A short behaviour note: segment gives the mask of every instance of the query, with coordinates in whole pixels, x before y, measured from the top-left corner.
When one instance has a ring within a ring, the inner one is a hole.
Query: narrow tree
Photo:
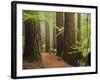
[[[79,13],[77,13],[77,40],[80,41],[81,41],[81,14]]]
[[[49,52],[50,52],[50,32],[49,25],[46,21],[45,23],[45,36],[46,46],[46,50],[44,51]]]
[[[63,50],[63,44],[64,36],[61,32],[61,34],[58,35],[60,36],[56,36],[57,38],[57,56],[60,56],[62,54]],[[56,24],[59,29],[63,27],[64,25],[64,16],[62,12],[57,12],[56,15]],[[56,30],[57,34],[59,33],[58,29],[57,32]]]

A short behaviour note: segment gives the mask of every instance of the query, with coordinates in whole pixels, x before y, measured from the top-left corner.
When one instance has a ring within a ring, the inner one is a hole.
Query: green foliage
[[[73,49],[77,50],[81,52],[82,52],[83,57],[85,57],[89,54],[91,45],[90,42],[92,41],[90,41],[91,27],[91,22],[90,24],[91,20],[90,22],[91,18],[90,15],[91,17],[91,15],[87,13],[88,14],[84,13],[82,14],[81,15],[81,36],[80,34],[81,40],[80,41],[76,41],[76,45],[73,45],[72,48]],[[78,31],[79,31],[79,30],[78,29]]]
[[[52,19],[55,19],[55,14],[57,13],[53,12],[50,12],[38,11],[27,10],[23,10],[23,21],[28,21],[26,20],[33,21],[44,21],[48,23],[49,23],[50,27],[54,22],[55,25],[55,20]]]
[[[27,10],[23,10],[23,21],[28,21],[32,22],[36,21],[43,22],[47,22],[51,28],[52,25],[58,32],[58,35],[57,33],[56,37],[60,35],[60,34],[64,34],[64,26],[60,28],[56,26],[56,12],[48,12],[40,11],[42,12],[37,11]]]
[[[81,60],[77,61],[81,64],[79,65],[89,65],[87,64],[88,56],[91,52],[91,15],[88,13],[85,13],[81,14],[81,22],[80,20],[81,25],[81,29],[79,29],[76,30],[79,31],[80,30],[81,34],[80,35],[80,41],[76,41],[76,45],[72,45],[72,47],[71,48],[75,50],[81,52],[79,53],[83,55],[81,56],[83,56]]]
[[[31,11],[23,11],[23,21],[28,21],[26,20],[33,21],[39,20],[39,16],[38,18],[37,14],[33,14],[33,12]]]
[[[53,48],[51,48],[51,54],[52,52],[55,56],[57,53],[57,49]]]
[[[77,41],[77,45],[73,45],[71,48],[75,50],[77,50],[82,53],[82,56],[85,57],[89,54],[90,50],[90,46],[89,48],[87,44],[88,44],[88,42],[86,38],[85,40],[81,42]]]
[[[46,18],[45,17],[40,15],[39,12],[35,11],[27,10],[23,10],[23,21],[32,21],[30,22],[37,21],[46,21]]]

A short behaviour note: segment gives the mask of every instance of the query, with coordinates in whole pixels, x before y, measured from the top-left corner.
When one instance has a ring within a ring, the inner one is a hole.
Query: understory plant
[[[91,56],[89,56],[91,52],[90,51],[90,45],[88,41],[88,39],[86,39],[84,40],[79,42],[78,40],[77,43],[77,44],[72,46],[71,48],[75,50],[79,51],[82,56],[82,57],[79,61],[78,59],[78,63],[81,65],[79,66],[85,66],[89,64],[90,62],[88,64],[88,58]]]

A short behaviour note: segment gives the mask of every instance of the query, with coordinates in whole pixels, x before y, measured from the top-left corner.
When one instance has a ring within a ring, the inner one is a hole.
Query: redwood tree
[[[60,33],[58,37],[57,35],[57,56],[60,56],[62,54],[63,50],[63,46],[64,34],[61,33],[61,35]],[[56,15],[56,24],[59,29],[63,27],[64,25],[64,14],[61,12],[57,12]],[[59,33],[58,29],[57,32],[56,30],[57,34]]]
[[[41,36],[40,38],[40,32],[39,23],[34,22],[36,21],[31,22],[33,21],[26,21],[24,22],[25,26],[25,41],[24,52],[23,56],[24,60],[26,60],[30,62],[34,62],[35,61],[40,62],[41,61],[40,48],[40,42],[41,38],[40,40]]]

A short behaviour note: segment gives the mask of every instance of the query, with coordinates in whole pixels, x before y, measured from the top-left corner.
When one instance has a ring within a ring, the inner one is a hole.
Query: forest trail
[[[59,57],[55,56],[54,54],[48,53],[42,53],[42,58],[43,64],[45,68],[52,68],[56,67],[54,68],[59,67],[71,67],[71,65],[70,65],[65,62]]]
[[[54,68],[67,67],[71,67],[73,66],[68,64],[59,57],[58,57],[51,53],[41,53],[43,65],[44,65],[44,68]],[[23,69],[35,69],[39,68],[36,64],[27,62],[28,61],[24,61],[23,64]]]

